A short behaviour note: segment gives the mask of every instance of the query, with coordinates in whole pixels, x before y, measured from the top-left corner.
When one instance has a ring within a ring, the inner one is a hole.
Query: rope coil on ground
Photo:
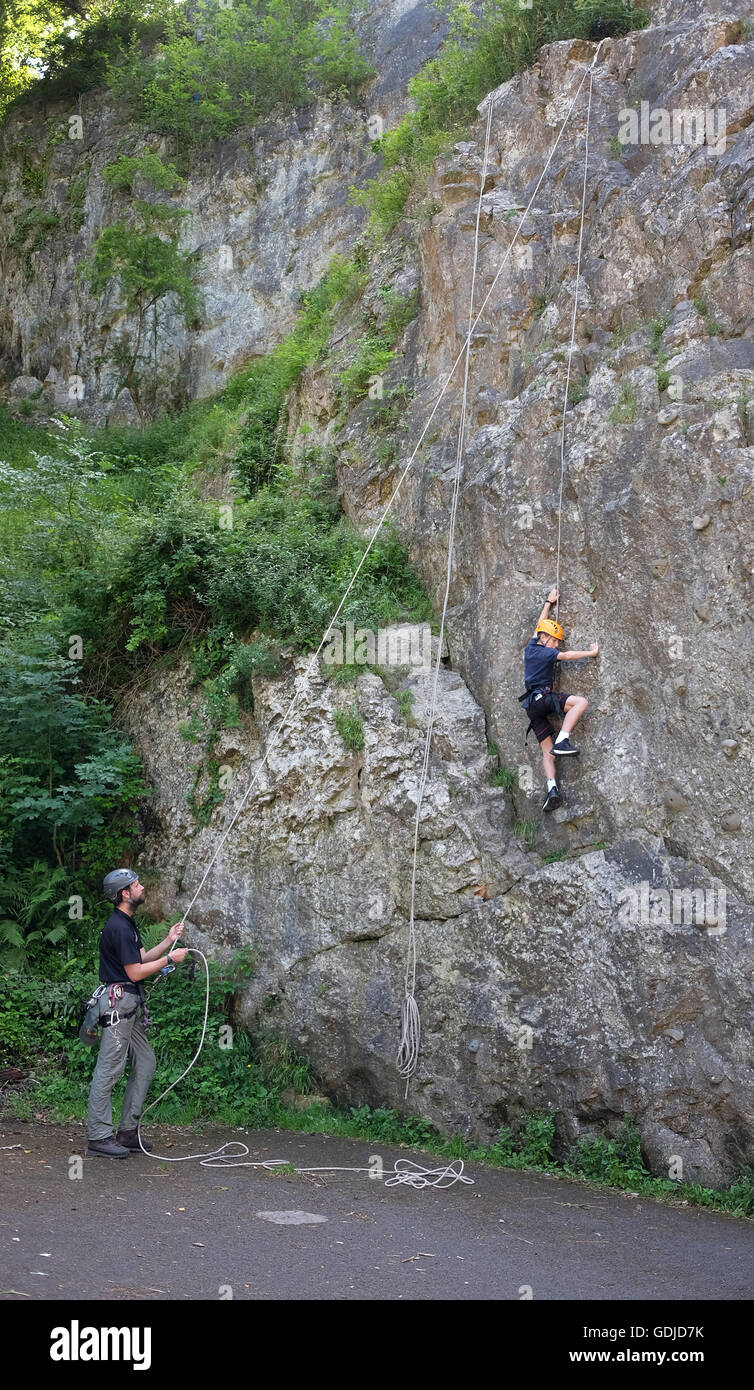
[[[243,1167],[262,1168],[271,1171],[281,1167],[291,1168],[296,1174],[310,1174],[330,1172],[368,1173],[373,1177],[382,1177],[386,1186],[408,1186],[416,1190],[433,1187],[443,1190],[458,1183],[473,1185],[474,1180],[464,1174],[464,1165],[462,1159],[456,1159],[441,1167],[425,1168],[409,1159],[396,1159],[394,1169],[384,1169],[376,1175],[373,1167],[320,1166],[298,1167],[285,1159],[250,1160],[248,1146],[242,1141],[229,1141],[212,1151],[175,1157],[157,1154],[144,1149],[141,1138],[141,1127],[147,1113],[153,1108],[185,1077],[199,1057],[205,1039],[209,1008],[209,966],[205,954],[197,948],[186,947],[187,951],[200,957],[205,971],[205,1008],[200,1041],[193,1058],[185,1069],[143,1112],[137,1124],[137,1135],[141,1151],[147,1156],[159,1162],[178,1163],[197,1161],[203,1166],[217,1168]]]

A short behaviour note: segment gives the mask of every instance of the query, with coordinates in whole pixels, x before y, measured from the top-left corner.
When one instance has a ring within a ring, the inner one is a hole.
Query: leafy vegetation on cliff
[[[538,0],[529,8],[521,8],[518,0],[488,0],[478,9],[463,1],[451,10],[450,34],[437,57],[426,64],[407,86],[416,107],[394,128],[372,143],[383,159],[383,171],[363,188],[351,187],[351,199],[369,209],[371,232],[379,237],[389,232],[402,216],[409,194],[416,195],[425,185],[433,162],[440,151],[459,139],[477,118],[476,108],[486,94],[532,64],[541,45],[568,38],[598,39],[639,29],[648,21],[648,13],[630,0]]]
[[[275,109],[287,110],[325,96],[351,95],[373,71],[360,53],[348,0],[235,0],[226,6],[204,0],[188,5],[165,0],[20,0],[5,0],[0,27],[0,70],[4,74],[5,106],[22,100],[70,98],[102,85],[131,104],[136,118],[158,133],[180,136],[182,143],[197,146],[259,121]]]
[[[363,552],[364,540],[343,514],[331,461],[320,449],[305,450],[292,466],[284,446],[286,394],[305,366],[321,357],[337,315],[362,291],[364,274],[337,257],[323,283],[304,296],[295,329],[271,355],[238,374],[219,397],[140,430],[92,432],[65,416],[51,430],[23,424],[0,411],[0,630],[3,642],[0,688],[0,867],[7,871],[4,943],[6,964],[34,959],[42,970],[50,900],[36,892],[46,867],[56,874],[56,909],[75,896],[83,904],[70,919],[67,941],[84,947],[96,918],[102,867],[124,857],[134,833],[134,812],[141,787],[138,766],[111,724],[108,704],[157,660],[190,652],[205,714],[186,730],[191,741],[206,740],[210,789],[194,810],[203,824],[222,795],[212,779],[213,734],[252,706],[252,677],[280,670],[279,652],[316,648]],[[370,551],[342,617],[372,629],[398,618],[426,618],[430,607],[395,533],[386,527]],[[202,488],[218,465],[235,480],[229,501],[202,498]],[[394,341],[410,311],[394,298],[385,301],[385,342]],[[110,179],[132,188],[144,172],[141,161],[125,157],[110,168]]]

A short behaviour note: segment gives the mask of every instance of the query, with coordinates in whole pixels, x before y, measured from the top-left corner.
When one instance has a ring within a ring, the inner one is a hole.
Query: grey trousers
[[[144,1013],[141,1002],[131,1016],[101,1030],[98,1058],[91,1085],[88,1104],[88,1138],[96,1142],[113,1136],[112,1105],[112,1090],[130,1061],[130,1070],[125,1092],[119,1130],[132,1130],[137,1127],[146,1095],[156,1067],[155,1054],[148,1040],[143,1023]],[[100,998],[100,1018],[109,1013],[106,990]],[[115,1006],[122,1005],[127,1010],[133,1007],[134,996],[125,995]]]

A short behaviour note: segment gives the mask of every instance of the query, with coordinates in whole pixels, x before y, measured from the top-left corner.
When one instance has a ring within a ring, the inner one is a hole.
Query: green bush
[[[518,775],[515,770],[504,767],[500,767],[493,772],[491,778],[491,785],[511,789],[518,785]]]
[[[633,1122],[628,1118],[617,1137],[608,1139],[601,1137],[579,1139],[569,1152],[565,1165],[568,1171],[590,1179],[607,1183],[614,1186],[630,1186],[651,1176],[645,1166],[641,1151],[639,1134]]]
[[[59,655],[51,638],[39,637],[0,646],[0,867],[15,870],[41,859],[73,871],[85,865],[96,839],[98,853],[101,843],[100,829],[110,824],[110,855],[128,839],[125,827],[118,831],[116,812],[131,813],[143,788],[138,763],[125,740],[110,726],[108,706],[77,693],[80,676],[78,664]]]
[[[111,62],[106,79],[114,94],[132,101],[142,122],[158,133],[179,137],[183,145],[199,145],[231,135],[235,130],[269,116],[276,108],[287,109],[313,101],[318,96],[352,95],[373,70],[360,55],[347,3],[327,3],[323,0],[238,0],[227,9],[211,3],[194,4],[189,15],[176,8],[168,18],[160,51],[145,54],[137,37]]]
[[[625,0],[536,0],[530,9],[521,9],[517,0],[485,0],[476,14],[468,4],[458,4],[451,14],[450,32],[437,57],[429,62],[407,85],[416,108],[374,145],[383,156],[384,171],[362,189],[351,188],[352,200],[369,208],[371,230],[378,235],[387,234],[402,216],[409,193],[420,194],[426,183],[427,174],[441,149],[450,147],[477,118],[476,107],[488,92],[532,65],[542,44],[573,37],[593,39],[626,33],[647,23],[648,13]]]
[[[341,373],[339,378],[346,407],[351,405],[364,394],[371,383],[371,379],[382,375],[393,359],[393,351],[377,336],[372,334],[362,337],[359,341],[356,357],[353,363]]]
[[[243,426],[235,461],[238,479],[250,493],[271,480],[282,466],[286,395],[303,370],[323,355],[334,324],[335,311],[341,312],[358,297],[366,281],[366,272],[357,269],[354,262],[335,255],[316,289],[301,295],[301,310],[292,332],[266,357],[235,376],[225,389],[224,398],[229,405],[236,403],[243,405]]]
[[[58,213],[39,208],[34,208],[20,215],[16,220],[13,234],[9,239],[8,245],[19,247],[24,254],[24,273],[27,280],[33,276],[32,254],[44,245],[53,231],[60,223],[60,217]]]
[[[0,100],[0,114],[28,101],[49,102],[73,97],[104,84],[109,64],[126,51],[132,42],[148,47],[165,33],[165,20],[174,7],[167,0],[90,0],[83,8],[54,0],[17,0],[0,8],[0,63],[4,79]],[[72,11],[76,14],[76,26],[70,26]]]
[[[68,907],[68,876],[61,864],[52,869],[44,862],[36,861],[25,869],[13,869],[0,880],[0,967],[17,968],[27,964],[31,952],[43,945],[56,945],[66,934],[66,925],[53,919],[61,910]]]
[[[173,165],[165,162],[153,152],[147,150],[139,156],[122,156],[106,165],[103,171],[104,180],[116,191],[132,193],[139,180],[150,185],[153,190],[171,192],[178,191],[184,187],[184,182]]]
[[[40,622],[54,633],[87,633],[82,673],[90,690],[101,692],[121,689],[143,662],[186,643],[214,642],[223,656],[205,674],[215,681],[235,639],[235,667],[216,697],[251,701],[251,665],[271,673],[277,662],[269,646],[247,652],[248,639],[316,647],[364,551],[364,539],[343,516],[330,461],[311,449],[290,468],[281,447],[285,393],[304,366],[324,350],[336,313],[362,290],[365,273],[337,257],[320,285],[303,297],[301,312],[292,333],[269,358],[234,378],[216,402],[194,404],[174,420],[157,421],[144,431],[108,431],[90,440],[70,421],[56,436],[44,435],[45,453],[34,448],[25,467],[16,426],[0,413],[0,437],[8,437],[7,465],[0,466],[0,580],[7,623],[20,630],[29,622]],[[371,628],[398,618],[425,618],[430,608],[397,536],[385,527],[370,551],[341,616]],[[234,447],[237,480],[250,495],[234,502],[232,524],[225,530],[216,502],[202,503],[188,480],[197,461],[224,449],[230,438]],[[398,306],[388,303],[393,320]]]
[[[79,1043],[74,1047],[73,1041],[83,1017],[83,1004],[91,992],[97,973],[93,956],[90,963],[75,959],[67,961],[57,978],[41,973],[32,974],[28,969],[0,971],[0,1058],[4,1065],[28,1066],[32,1062],[36,1073],[55,1066],[56,1060],[65,1055],[67,1076],[77,1060],[83,1062],[88,1049]],[[48,959],[54,959],[48,950]]]
[[[348,3],[319,0],[238,0],[224,8],[209,2],[179,7],[165,0],[90,0],[84,10],[75,7],[76,24],[69,25],[71,6],[54,0],[18,0],[0,13],[0,60],[7,74],[0,111],[26,101],[55,101],[103,86],[134,104],[136,117],[151,130],[178,137],[184,147],[227,136],[280,108],[284,109],[322,97],[352,96],[373,70],[360,53]]]
[[[106,587],[80,595],[89,605],[88,629],[97,632],[100,645],[93,659],[106,648],[117,662],[121,645],[140,661],[146,654],[172,650],[184,640],[187,632],[197,634],[215,627],[240,636],[258,631],[267,638],[305,648],[316,648],[364,551],[364,539],[343,516],[325,523],[308,497],[294,498],[265,489],[249,502],[236,506],[232,531],[219,528],[214,504],[200,504],[190,493],[174,494],[171,503],[135,530],[109,568]],[[398,537],[385,529],[374,543],[341,614],[362,626],[377,626],[403,616],[425,616],[427,604]],[[260,648],[247,655],[236,650],[236,657],[247,667],[257,661],[269,667],[271,656],[269,646],[264,657]],[[101,624],[112,607],[118,620],[107,629]],[[237,666],[234,681],[243,686],[245,672]]]

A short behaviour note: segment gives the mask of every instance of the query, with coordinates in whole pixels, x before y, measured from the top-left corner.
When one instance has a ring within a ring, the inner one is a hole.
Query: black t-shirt
[[[524,666],[525,684],[527,691],[538,688],[552,689],[554,682],[555,666],[559,653],[557,648],[551,648],[543,646],[535,635],[528,643],[524,652]]]
[[[141,963],[142,940],[133,919],[116,907],[102,930],[100,941],[100,955],[99,978],[101,983],[123,983],[127,991],[142,998],[143,990],[140,982],[129,981],[124,965]]]

